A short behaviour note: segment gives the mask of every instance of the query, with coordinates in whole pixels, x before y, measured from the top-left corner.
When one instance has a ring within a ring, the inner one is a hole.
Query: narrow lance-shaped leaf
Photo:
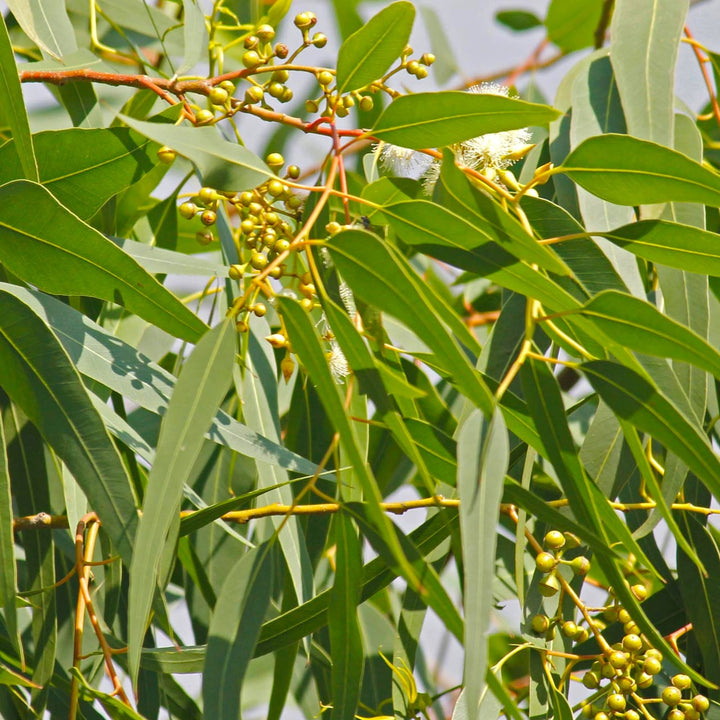
[[[131,581],[129,599],[128,659],[131,675],[135,680],[139,667],[140,653],[153,598],[156,589],[163,551],[167,544],[174,545],[176,537],[169,537],[172,527],[177,535],[179,524],[174,522],[179,510],[183,486],[188,479],[204,441],[204,434],[224,397],[231,382],[236,339],[234,325],[230,320],[225,320],[202,338],[184,365],[177,382],[161,427],[154,464],[150,472],[135,545],[142,550],[134,554],[130,573]]]
[[[571,152],[556,172],[563,172],[588,191],[607,201],[620,205],[638,205],[669,202],[692,202],[708,204],[716,207],[720,206],[720,175],[681,153],[658,144],[629,136],[609,133],[587,139]]]
[[[517,129],[533,125],[545,125],[558,117],[560,113],[552,107],[492,94],[467,93],[455,91],[445,91],[433,93],[420,93],[400,96],[393,101],[382,114],[370,133],[379,140],[414,149],[449,146],[485,134]]]
[[[261,626],[269,606],[273,575],[272,546],[265,544],[247,552],[234,566],[222,586],[210,624],[208,645],[203,672],[203,701],[205,717],[211,717],[220,720],[237,720],[240,712],[240,695],[245,674],[255,649]]]
[[[9,271],[40,289],[54,294],[87,295],[119,304],[177,337],[194,342],[205,331],[205,324],[134,260],[96,230],[65,208],[43,186],[20,179],[0,187],[0,260]]]
[[[411,2],[403,1],[393,3],[379,12],[362,27],[347,38],[338,51],[337,70],[337,93],[344,93],[361,88],[381,78],[399,56],[409,39],[415,15],[415,10]]]
[[[580,314],[591,319],[594,324],[610,338],[637,352],[676,359],[693,364],[720,378],[720,354],[703,339],[685,326],[669,318],[648,302],[616,291],[606,291],[597,295],[584,306]],[[567,314],[567,319],[572,323],[573,314]]]
[[[80,483],[93,509],[98,515],[124,562],[130,564],[137,517],[136,508],[130,482],[119,455],[90,399],[78,373],[64,349],[42,319],[27,304],[0,287],[0,374],[4,390],[33,423]]]
[[[642,220],[599,234],[636,255],[652,262],[704,275],[720,276],[720,235],[697,227],[661,220]]]
[[[22,170],[22,174],[15,177],[23,176],[27,179],[38,181],[38,171],[28,117],[24,102],[16,64],[10,39],[4,17],[0,17],[0,95],[3,99],[3,106],[2,115],[8,122],[14,141],[14,150],[17,154]]]
[[[336,550],[336,572],[328,610],[330,645],[333,660],[332,679],[333,717],[339,720],[353,720],[359,703],[364,663],[363,643],[357,613],[360,596],[362,560],[361,549],[356,530],[349,515],[342,512],[337,516],[335,526]]]
[[[495,570],[495,557],[498,517],[509,456],[508,436],[500,413],[497,409],[489,421],[476,409],[461,425],[458,434],[458,456],[457,487],[460,500],[460,516],[464,566],[465,654],[464,674],[466,699],[471,718],[475,716],[474,710],[480,705],[487,666],[488,640],[486,636],[494,604],[492,581]]]

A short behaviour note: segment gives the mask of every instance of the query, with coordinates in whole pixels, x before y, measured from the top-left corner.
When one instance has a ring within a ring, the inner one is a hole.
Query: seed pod
[[[545,546],[554,550],[562,548],[565,544],[566,540],[563,534],[556,530],[551,530],[546,534],[544,538],[544,542]]]
[[[157,156],[159,160],[165,164],[171,164],[175,160],[176,156],[176,152],[168,146],[161,146],[157,152]]]

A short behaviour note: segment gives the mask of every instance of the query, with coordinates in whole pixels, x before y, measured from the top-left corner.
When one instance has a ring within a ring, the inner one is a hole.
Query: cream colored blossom
[[[339,383],[350,374],[350,369],[346,357],[335,339],[330,341],[330,351],[328,354],[328,365],[335,382]]]
[[[379,163],[384,170],[396,176],[418,179],[424,174],[432,162],[430,158],[425,155],[414,150],[383,142],[377,145],[375,149],[379,159]]]

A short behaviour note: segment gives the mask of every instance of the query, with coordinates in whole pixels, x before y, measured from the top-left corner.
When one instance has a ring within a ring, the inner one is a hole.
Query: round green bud
[[[645,672],[641,672],[637,677],[637,684],[640,689],[646,689],[653,685],[654,682],[653,677]]]
[[[592,719],[597,712],[595,707],[591,703],[587,703],[587,702],[582,705],[581,710],[581,715],[588,720]]]
[[[285,161],[281,153],[274,152],[269,154],[266,158],[266,162],[272,169],[280,168],[284,165]]]
[[[300,168],[296,165],[289,165],[286,171],[287,177],[291,179],[297,179],[300,175]]]
[[[643,671],[648,675],[652,676],[656,675],[661,672],[662,668],[662,663],[654,657],[649,657],[644,660],[643,667]]]
[[[419,62],[415,60],[411,60],[413,61],[408,62],[406,66],[406,71],[412,75],[416,75],[417,71],[419,70],[420,66]]]
[[[548,617],[542,614],[539,614],[532,617],[530,624],[532,631],[537,634],[543,634],[549,629],[550,625],[550,621]]]
[[[594,720],[610,720],[609,715],[608,717],[607,713],[601,711],[596,714]]]
[[[335,109],[335,114],[339,117],[347,117],[349,113],[349,111],[344,105],[340,104],[338,104]]]
[[[591,565],[589,560],[584,556],[579,556],[570,561],[570,566],[572,570],[575,575],[582,576],[586,575],[589,571]]]
[[[218,86],[226,91],[228,95],[232,95],[236,89],[235,85],[232,81],[228,80],[223,80],[225,81],[220,82]]]
[[[661,652],[655,648],[648,648],[644,654],[645,658],[655,658],[662,663],[663,657]]]
[[[255,35],[251,35],[246,37],[243,44],[246,49],[250,50],[254,50],[259,44],[259,38]]]
[[[257,28],[255,33],[260,40],[264,42],[269,42],[273,40],[275,36],[275,30],[272,26],[267,24],[263,24]]]
[[[682,693],[680,689],[673,686],[669,686],[664,689],[661,696],[664,703],[669,706],[674,706],[678,704],[682,699]]]
[[[618,609],[617,617],[618,621],[625,624],[631,621],[632,619],[628,611],[623,608]]]
[[[280,99],[283,95],[285,89],[284,85],[278,82],[271,82],[268,88],[268,92],[273,98]]]
[[[637,687],[636,681],[630,676],[625,675],[617,679],[618,688],[622,694],[628,694],[635,691]]]
[[[203,203],[208,204],[212,202],[216,199],[216,193],[214,189],[209,187],[202,187],[198,194],[198,197]]]
[[[536,566],[541,573],[549,573],[555,568],[557,561],[553,555],[547,552],[540,552],[536,558]]]
[[[628,652],[639,652],[643,646],[643,642],[639,635],[635,634],[631,634],[624,636],[622,643],[624,650]]]
[[[565,544],[566,540],[563,534],[556,530],[551,530],[546,534],[544,538],[544,542],[545,546],[554,550],[561,549]]]
[[[287,45],[283,43],[277,43],[274,47],[274,55],[280,59],[285,59],[289,53],[289,49]]]
[[[625,720],[640,720],[640,714],[636,711],[633,709],[628,709],[624,714],[624,716]]]
[[[638,601],[642,601],[646,599],[648,595],[648,590],[644,585],[640,584],[636,584],[630,588],[632,593]]]
[[[242,63],[246,68],[251,69],[259,66],[262,62],[260,55],[254,50],[249,50],[244,53],[241,59]]]
[[[325,230],[331,235],[335,235],[342,230],[342,226],[337,221],[331,221],[325,226]]]
[[[692,702],[693,707],[696,711],[701,713],[705,712],[709,709],[710,705],[709,699],[705,695],[698,694],[693,697]]]
[[[292,195],[285,200],[285,205],[287,209],[292,210],[297,210],[302,206],[303,202],[302,198],[297,195]]]
[[[626,705],[626,701],[625,697],[621,694],[612,694],[608,696],[606,703],[608,707],[615,712],[621,712],[625,710]]]
[[[601,677],[608,679],[610,678],[614,678],[617,672],[616,668],[612,667],[614,666],[608,662],[602,663],[601,672]]]
[[[171,164],[175,160],[176,156],[176,152],[171,148],[167,146],[161,146],[157,152],[157,156],[159,160],[165,164]]]
[[[420,80],[425,79],[428,75],[428,71],[426,67],[422,66],[418,66],[418,67],[414,74],[416,78]]]
[[[253,104],[259,102],[263,100],[264,94],[263,88],[254,85],[246,89],[244,99],[247,104]]]
[[[201,215],[201,220],[204,225],[209,226],[215,224],[217,217],[216,213],[211,210],[205,210]]]
[[[317,102],[310,99],[305,101],[305,108],[308,113],[313,114],[319,110],[319,106]]]
[[[578,643],[584,642],[589,639],[590,634],[587,628],[579,628],[578,633],[574,639]]]
[[[562,634],[571,639],[577,635],[579,629],[575,622],[568,620],[563,623],[561,627]]]
[[[274,267],[270,270],[269,275],[271,278],[278,279],[283,276],[284,270],[284,265]]]
[[[202,125],[207,124],[213,121],[215,117],[213,112],[209,110],[205,109],[201,109],[195,114],[197,124]]]
[[[302,30],[307,29],[313,26],[317,21],[316,16],[311,12],[301,12],[294,18],[294,22],[295,26]]]
[[[311,41],[313,45],[317,48],[324,48],[328,41],[328,39],[326,35],[318,32],[314,34]]]
[[[215,105],[221,106],[225,104],[228,100],[229,96],[226,90],[218,86],[211,89],[208,95],[211,102]]]
[[[261,317],[265,316],[267,312],[267,308],[265,304],[261,303],[257,303],[252,306],[252,311],[257,317]]]
[[[666,720],[686,720],[685,713],[681,710],[674,708],[668,712],[667,717],[666,715]]]
[[[434,54],[430,53],[425,53],[421,56],[420,61],[423,65],[428,66],[432,65],[436,59]]]
[[[273,211],[269,211],[264,214],[264,220],[267,225],[273,227],[279,224],[280,220],[279,216]]]
[[[288,87],[284,87],[282,95],[279,99],[281,103],[286,103],[292,100],[293,96],[293,91]]]
[[[206,232],[198,231],[196,234],[196,241],[201,245],[205,246],[210,244],[214,240],[214,236],[210,232]]]
[[[289,72],[286,70],[275,70],[271,76],[271,80],[278,83],[282,84],[286,82],[289,78]]]
[[[325,87],[329,86],[333,82],[334,76],[330,71],[324,70],[317,74],[317,80],[320,86]]]
[[[253,221],[249,219],[245,219],[240,223],[240,228],[243,234],[248,235],[252,233],[255,229],[255,225]]]
[[[249,327],[247,322],[243,320],[241,320],[236,322],[235,327],[236,327],[236,331],[240,333],[244,333],[248,331]]]
[[[274,243],[272,248],[275,253],[280,254],[289,250],[290,248],[290,243],[287,239],[281,238]]]
[[[593,671],[589,671],[584,674],[582,681],[583,685],[588,689],[595,689],[599,686],[600,680],[597,674]]]
[[[681,690],[684,690],[690,688],[692,683],[690,677],[684,674],[677,674],[671,678],[672,685]]]
[[[239,264],[234,264],[230,266],[228,271],[228,275],[231,279],[235,280],[239,280],[243,277],[244,271],[244,266]]]
[[[558,592],[560,585],[558,580],[554,574],[552,575],[547,575],[539,584],[539,590],[542,596],[547,597],[552,597]]]
[[[268,193],[273,197],[279,197],[284,194],[286,190],[286,186],[278,180],[271,180],[268,184]]]
[[[299,303],[302,309],[306,312],[311,312],[314,307],[314,303],[312,299],[308,298],[302,298]]]
[[[188,219],[192,219],[195,215],[198,210],[197,206],[191,202],[185,202],[180,205],[178,209],[179,213],[183,218]]]
[[[262,270],[266,267],[268,263],[268,259],[266,255],[257,252],[253,252],[251,256],[250,263],[253,268],[257,270]]]
[[[632,619],[628,622],[624,623],[623,628],[625,635],[634,634],[639,635],[641,631],[638,625]]]
[[[368,96],[363,96],[360,100],[359,105],[360,109],[366,112],[371,111],[374,106],[374,102],[372,97]]]
[[[628,658],[625,652],[619,651],[614,651],[608,658],[609,663],[613,668],[618,669],[622,669],[626,667],[628,662]]]

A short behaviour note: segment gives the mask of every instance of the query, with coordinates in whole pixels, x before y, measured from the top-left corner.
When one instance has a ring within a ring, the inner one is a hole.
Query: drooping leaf
[[[655,143],[624,135],[610,133],[587,139],[571,152],[559,169],[584,188],[603,199],[619,205],[638,205],[669,202],[689,202],[704,203],[716,207],[720,206],[720,175],[705,167],[679,152]]]
[[[601,233],[606,238],[636,255],[650,261],[687,271],[716,277],[720,275],[720,235],[697,227],[661,220],[642,220],[625,226]]]
[[[33,423],[80,483],[93,508],[97,512],[123,561],[129,564],[132,553],[132,543],[137,523],[136,507],[127,473],[100,417],[95,409],[69,356],[40,316],[3,286],[0,291],[0,373],[3,378],[3,388]]]
[[[175,75],[182,75],[197,65],[207,51],[208,39],[205,17],[202,9],[196,0],[183,0],[183,24],[184,56],[182,64],[175,71]]]
[[[205,434],[231,382],[236,338],[234,324],[226,319],[202,338],[184,365],[176,384],[161,426],[155,460],[150,472],[143,505],[143,513],[138,528],[136,542],[144,551],[134,555],[130,571],[128,657],[131,674],[136,679],[139,667],[140,653],[153,598],[159,579],[158,575],[163,552],[167,544],[174,546],[179,528],[178,514],[183,487],[199,454]]]
[[[458,466],[457,487],[460,500],[460,517],[464,567],[465,651],[464,675],[466,700],[471,716],[480,704],[487,667],[487,634],[494,601],[491,582],[495,571],[495,556],[498,518],[509,454],[507,431],[498,410],[488,421],[478,410],[468,416],[459,428],[458,439]]]
[[[124,128],[104,128],[100,129],[72,128],[37,133],[33,138],[38,160],[38,181],[48,189],[60,203],[84,220],[89,220],[105,202],[135,182],[155,166],[151,151],[154,146],[150,141]],[[0,185],[18,178],[15,158],[16,142],[8,142],[0,148]]]
[[[219,190],[238,191],[248,190],[260,184],[273,175],[265,163],[243,146],[225,141],[214,127],[189,127],[143,121],[120,115],[122,121],[136,131],[160,144],[168,146],[194,163],[200,172],[204,184]]]
[[[543,22],[536,15],[530,12],[522,10],[509,10],[497,12],[495,16],[496,21],[514,31],[520,32],[541,26]]]
[[[245,554],[235,565],[222,586],[210,625],[208,645],[203,671],[203,707],[205,715],[222,720],[238,720],[240,708],[240,695],[245,674],[253,655],[263,621],[267,612],[272,586],[272,548],[268,545],[261,545]]]
[[[363,643],[357,613],[360,596],[361,571],[362,567],[361,548],[356,530],[349,515],[341,511],[336,519],[335,528],[336,556],[336,571],[328,611],[330,646],[333,659],[332,684],[333,716],[341,720],[353,720],[360,697],[364,660]]]
[[[558,117],[558,111],[550,107],[492,94],[465,93],[456,91],[444,91],[433,93],[420,93],[400,96],[393,101],[382,114],[371,131],[373,136],[383,141],[413,149],[442,147],[461,142],[484,134],[517,129],[532,125],[544,125]]]
[[[649,303],[626,294],[613,291],[606,291],[597,295],[584,306],[579,313],[588,318],[612,339],[636,351],[661,357],[669,357],[696,365],[717,377],[720,372],[720,354],[703,339],[685,326],[673,320]],[[573,315],[568,315],[570,323]]]
[[[43,186],[19,179],[0,187],[0,259],[9,271],[46,292],[73,295],[89,295],[122,305],[175,336],[194,342],[205,330],[205,324],[134,260],[111,242],[64,207]]]
[[[13,151],[21,167],[21,174],[16,175],[12,178],[23,177],[29,180],[38,181],[38,169],[28,117],[24,102],[11,42],[5,21],[3,16],[0,20],[0,81],[1,95],[4,101],[3,116],[7,119],[13,139]]]
[[[44,52],[58,59],[77,48],[74,31],[64,5],[59,3],[48,6],[40,0],[8,0],[7,5],[12,14],[24,31]]]
[[[409,39],[415,15],[415,9],[412,3],[402,0],[393,3],[376,14],[364,25],[345,40],[338,51],[336,85],[336,92],[344,93],[361,88],[381,78],[399,56]]]

